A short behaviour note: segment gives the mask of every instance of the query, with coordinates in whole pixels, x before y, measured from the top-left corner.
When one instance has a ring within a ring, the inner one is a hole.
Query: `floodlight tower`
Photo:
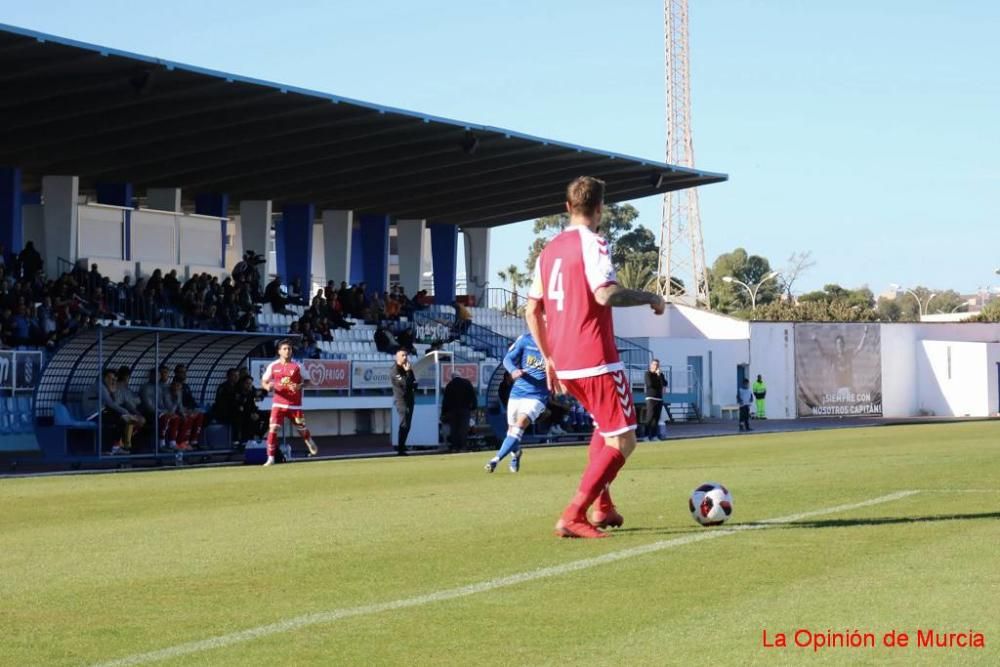
[[[662,207],[662,221],[658,273],[661,292],[668,301],[694,306],[710,307],[709,292],[697,191],[695,187],[664,193]],[[690,75],[688,33],[688,0],[664,0],[665,34],[666,110],[666,160],[669,164],[694,168],[694,156],[691,117]]]

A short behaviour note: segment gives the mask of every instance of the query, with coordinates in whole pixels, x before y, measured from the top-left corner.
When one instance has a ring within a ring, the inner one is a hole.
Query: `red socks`
[[[601,490],[596,501],[596,506],[599,511],[606,513],[615,507],[614,506],[610,493],[609,487],[615,476],[612,476]],[[604,438],[597,429],[594,429],[588,450],[588,462],[592,462],[595,458],[605,446],[605,442]],[[615,474],[618,474],[616,469]]]
[[[586,511],[595,500],[613,479],[624,464],[626,459],[618,450],[611,447],[605,446],[593,458],[585,471],[577,492],[573,499],[563,514],[563,520],[568,521],[581,521],[586,520]]]
[[[277,433],[273,431],[269,431],[267,435],[267,441],[266,439],[267,449],[267,456],[275,456],[277,452]]]

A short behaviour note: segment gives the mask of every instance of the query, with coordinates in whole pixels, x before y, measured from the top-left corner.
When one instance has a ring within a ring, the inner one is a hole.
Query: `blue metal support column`
[[[433,266],[434,296],[434,304],[449,304],[455,301],[457,269],[457,250],[458,226],[453,224],[430,224]]]
[[[4,248],[5,252],[16,255],[23,249],[22,195],[21,189],[22,177],[20,168],[0,167],[0,245]]]
[[[275,237],[277,272],[285,284],[290,288],[297,278],[299,282],[300,294],[308,296],[311,290],[311,270],[313,235],[313,227],[315,212],[313,204],[284,204],[282,211],[282,218],[275,228]]]
[[[389,250],[389,233],[390,217],[386,215],[360,215],[360,234],[363,259],[363,279],[369,291],[380,294],[387,291]]]
[[[356,218],[352,227],[351,238],[351,260],[349,270],[349,282],[352,286],[364,281],[364,259],[360,219]]]
[[[227,221],[224,219],[228,217],[229,198],[228,194],[222,193],[201,193],[196,195],[195,200],[195,214],[220,218],[221,248],[220,267],[224,267],[226,263],[226,243]]]

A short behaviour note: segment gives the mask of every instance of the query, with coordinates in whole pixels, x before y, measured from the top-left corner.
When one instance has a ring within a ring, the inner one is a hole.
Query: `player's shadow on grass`
[[[780,528],[784,529],[797,528],[830,528],[864,526],[873,526],[967,520],[979,520],[1000,519],[1000,512],[985,512],[983,513],[953,514],[903,517],[883,517],[861,518],[830,519],[807,521],[799,521],[779,524],[762,522],[743,524],[758,526],[762,528]]]

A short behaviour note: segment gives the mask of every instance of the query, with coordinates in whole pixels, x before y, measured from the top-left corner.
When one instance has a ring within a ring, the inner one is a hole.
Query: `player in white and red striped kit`
[[[273,393],[267,440],[267,460],[265,466],[274,465],[277,449],[278,432],[285,419],[289,418],[309,449],[309,456],[316,456],[318,449],[306,426],[302,406],[302,386],[308,380],[301,366],[291,358],[293,350],[292,343],[288,340],[280,340],[277,346],[278,359],[268,365],[261,379],[261,385],[264,390]]]
[[[635,447],[636,411],[629,382],[615,342],[611,307],[649,305],[657,315],[664,313],[665,303],[660,295],[618,286],[607,241],[596,233],[602,217],[604,182],[590,177],[579,177],[568,185],[566,206],[570,216],[570,226],[547,244],[537,260],[526,313],[528,327],[545,360],[548,380],[553,392],[572,394],[594,418],[595,428],[589,449],[589,461],[578,490],[556,525],[556,534],[565,537],[599,538],[607,536],[597,528],[621,526],[624,520],[611,501],[609,486]],[[596,500],[597,504],[589,522],[585,513]]]

